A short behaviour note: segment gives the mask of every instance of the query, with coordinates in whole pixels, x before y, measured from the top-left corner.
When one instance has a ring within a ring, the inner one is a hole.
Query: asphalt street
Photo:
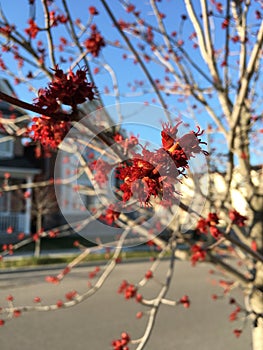
[[[142,336],[147,320],[147,308],[141,306],[133,300],[125,300],[123,296],[116,292],[123,279],[135,284],[139,277],[143,276],[149,267],[151,262],[132,262],[134,263],[119,264],[110,277],[96,294],[82,303],[71,308],[47,312],[28,312],[15,319],[8,321],[0,330],[0,350],[46,350],[50,349],[59,350],[103,350],[112,349],[111,341],[119,337],[122,331],[127,331],[134,340]],[[208,273],[211,266],[204,264],[192,268],[188,262],[176,262],[174,277],[168,296],[172,299],[179,299],[187,293],[191,301],[191,308],[162,306],[158,314],[153,333],[145,349],[152,350],[220,350],[224,349],[235,350],[250,350],[251,342],[249,324],[239,339],[233,335],[233,330],[242,326],[241,322],[228,322],[229,315],[235,308],[225,300],[212,301],[211,295],[221,291],[213,282],[215,276]],[[32,305],[35,296],[41,297],[43,304],[54,303],[59,299],[65,300],[65,293],[76,289],[80,294],[87,289],[89,271],[94,271],[94,267],[78,268],[68,275],[60,285],[55,285],[45,282],[45,276],[57,273],[55,270],[4,273],[0,273],[0,306],[5,306],[7,295],[12,294],[15,299],[15,305]],[[164,262],[155,275],[157,280],[153,279],[141,291],[144,297],[148,299],[155,296],[169,262]],[[143,311],[144,315],[141,319],[137,319],[135,314],[139,311]],[[130,345],[131,350],[137,347]],[[237,293],[237,298],[242,296]]]

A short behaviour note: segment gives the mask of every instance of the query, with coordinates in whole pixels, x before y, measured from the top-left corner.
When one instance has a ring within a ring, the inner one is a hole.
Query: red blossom
[[[202,249],[203,248],[196,244],[194,244],[191,248],[192,253],[191,260],[193,266],[199,261],[204,261],[206,257],[206,251]]]
[[[41,298],[39,297],[35,297],[34,300],[35,303],[40,303],[41,302]]]
[[[100,159],[93,161],[90,165],[91,169],[95,172],[94,176],[94,180],[96,181],[99,186],[101,186],[108,181],[108,173],[111,171],[112,167],[110,164],[102,159]]]
[[[238,305],[235,310],[229,315],[229,321],[233,321],[237,320],[238,315],[241,310],[241,309]]]
[[[55,284],[58,284],[59,282],[59,281],[58,277],[54,276],[48,276],[45,278],[46,282],[47,282]]]
[[[73,242],[73,246],[76,247],[80,247],[80,242],[76,240],[76,241]]]
[[[15,229],[11,226],[9,226],[6,230],[7,235],[8,234],[12,234],[14,230]]]
[[[137,311],[136,318],[138,319],[142,318],[143,314],[143,312],[139,311],[138,313]]]
[[[137,194],[139,202],[149,206],[151,197],[160,197],[162,205],[170,206],[174,197],[175,190],[173,185],[179,181],[178,177],[189,166],[187,161],[198,153],[203,153],[207,156],[207,152],[202,150],[200,145],[202,143],[198,136],[203,135],[199,127],[197,132],[191,132],[177,139],[178,124],[172,128],[169,124],[164,124],[161,134],[162,138],[162,147],[154,152],[149,151],[144,147],[140,153],[134,153],[132,159],[121,164],[117,169],[117,177],[124,182],[119,186],[123,194],[122,199],[126,202],[135,194]],[[119,143],[123,143],[123,139],[121,135],[117,134],[114,139]]]
[[[242,335],[242,330],[238,329],[234,329],[233,334],[234,332],[234,334],[237,338],[240,337],[241,333]]]
[[[84,45],[89,53],[91,53],[94,57],[98,57],[99,54],[103,46],[104,47],[106,45],[104,39],[100,33],[97,29],[96,25],[93,25],[91,28],[91,35],[84,41]]]
[[[123,151],[125,154],[129,151],[134,147],[139,144],[138,138],[136,136],[132,135],[127,138],[124,138],[120,133],[116,133],[114,136],[114,140],[123,147]]]
[[[70,123],[65,121],[57,121],[51,118],[44,116],[37,118],[33,118],[33,123],[31,127],[30,126],[27,132],[32,133],[32,137],[34,141],[40,141],[43,146],[46,147],[56,149],[62,141],[69,130],[70,126]]]
[[[153,278],[153,272],[150,270],[148,270],[145,274],[145,278],[148,279]]]
[[[62,14],[63,15],[59,14],[56,14],[55,11],[51,11],[49,14],[50,18],[50,24],[52,27],[56,27],[59,23],[64,24],[68,22],[68,17]]]
[[[57,65],[54,70],[54,74],[52,78],[52,81],[46,89],[40,89],[38,93],[38,97],[36,100],[35,105],[44,109],[50,112],[57,112],[60,108],[60,103],[71,106],[74,109],[77,105],[85,102],[88,97],[89,101],[94,99],[93,84],[88,82],[86,78],[87,69],[78,69],[75,74],[72,70],[68,73],[64,73],[62,69],[59,69]]]
[[[25,233],[21,232],[22,233],[19,233],[17,238],[19,239],[17,240],[23,240],[25,237]]]
[[[135,6],[131,4],[129,4],[126,8],[126,12],[129,13],[134,11],[135,10]]]
[[[56,306],[59,308],[63,307],[64,304],[62,300],[58,300],[56,303]]]
[[[226,20],[225,18],[221,25],[222,29],[226,29],[229,25],[229,19],[226,18]]]
[[[218,224],[219,223],[219,219],[217,214],[215,213],[209,213],[207,219],[207,221],[210,226],[214,226]]]
[[[257,242],[254,240],[252,240],[251,244],[251,248],[253,251],[257,251],[258,247],[257,246]]]
[[[4,326],[5,322],[3,319],[0,319],[0,326]]]
[[[127,299],[135,298],[137,293],[137,289],[135,285],[133,284],[129,284],[125,279],[121,284],[119,288],[118,289],[118,293],[123,294],[124,294],[126,300]]]
[[[127,345],[130,341],[130,336],[125,332],[123,332],[120,339],[114,340],[112,342],[112,346],[114,350],[129,350],[129,347]]]
[[[216,239],[220,238],[221,234],[221,233],[217,227],[215,226],[219,223],[219,219],[217,214],[215,213],[209,213],[206,219],[202,218],[199,219],[196,229],[201,233],[205,233],[204,234],[208,233],[208,229],[210,233],[215,239]]]
[[[35,21],[32,18],[28,20],[29,27],[25,29],[26,34],[28,34],[30,38],[34,39],[37,35],[39,31],[39,29]]]
[[[98,9],[97,11],[96,7],[92,6],[89,7],[89,12],[92,16],[97,15],[99,14]]]
[[[101,215],[99,219],[109,225],[111,225],[117,220],[120,215],[120,212],[116,211],[114,206],[112,203],[107,209],[105,214]]]
[[[214,226],[211,226],[209,229],[211,236],[215,238],[215,239],[219,239],[220,238],[222,234],[218,228]]]
[[[247,219],[247,217],[242,215],[234,209],[229,211],[229,217],[233,223],[234,224],[235,224],[240,227],[247,225],[245,223],[245,222]]]
[[[217,11],[220,13],[224,12],[223,11],[223,7],[222,3],[218,2],[215,3]]]
[[[68,300],[72,300],[77,296],[77,292],[74,290],[72,291],[71,291],[65,294],[66,299]]]
[[[189,308],[190,306],[190,301],[188,296],[186,295],[184,295],[180,300],[179,302],[186,308]]]
[[[203,218],[200,218],[197,223],[197,224],[196,228],[198,232],[202,233],[206,233],[204,234],[208,233],[207,220]]]
[[[141,294],[137,293],[136,296],[136,300],[137,302],[141,302],[143,300],[143,296]]]
[[[21,311],[16,309],[16,310],[13,311],[13,316],[16,317],[16,318],[21,316]]]
[[[7,301],[12,302],[14,301],[14,297],[12,295],[8,295],[6,298]]]
[[[6,36],[10,36],[10,34],[13,33],[11,32],[15,30],[15,26],[14,25],[10,25],[6,24],[8,25],[2,26],[0,28],[0,33]]]

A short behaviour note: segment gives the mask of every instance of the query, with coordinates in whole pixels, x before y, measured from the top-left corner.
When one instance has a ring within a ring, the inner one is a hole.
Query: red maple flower
[[[112,203],[107,209],[105,214],[101,215],[99,219],[109,225],[111,225],[117,220],[120,215],[120,212],[116,211],[114,206]]]
[[[209,213],[206,219],[202,218],[199,219],[196,229],[201,233],[205,233],[204,234],[208,233],[208,229],[210,233],[215,239],[217,239],[221,236],[221,232],[219,230],[216,226],[219,222],[219,219],[216,213]]]
[[[118,289],[118,293],[123,294],[124,294],[125,298],[126,299],[130,299],[136,297],[137,293],[137,289],[135,285],[133,284],[129,284],[125,279],[121,284],[119,288]]]
[[[28,20],[29,27],[25,29],[25,33],[29,35],[30,38],[34,39],[37,35],[39,31],[39,29],[35,21],[32,18]]]
[[[99,54],[103,46],[104,47],[106,45],[104,39],[100,33],[97,29],[96,25],[92,25],[91,28],[91,35],[84,41],[84,45],[89,53],[91,53],[94,57],[98,57]]]
[[[241,309],[238,305],[235,310],[229,315],[229,321],[233,321],[237,320],[239,312],[241,311]]]
[[[242,330],[238,329],[234,329],[233,334],[234,332],[234,334],[237,338],[240,337],[241,333],[242,335]]]
[[[32,137],[35,142],[39,140],[44,147],[56,149],[67,133],[70,127],[70,123],[65,121],[57,121],[51,118],[44,116],[37,118],[33,118],[33,122],[32,126],[27,129],[30,134],[32,131]]]
[[[204,261],[206,257],[206,251],[199,246],[200,245],[194,244],[191,248],[192,253],[191,260],[193,266],[199,261]]]
[[[125,155],[128,151],[129,151],[134,147],[139,144],[138,138],[136,136],[132,135],[127,138],[124,138],[120,133],[116,133],[114,136],[114,140],[123,147],[123,151]]]
[[[201,233],[205,233],[205,235],[208,231],[207,222],[207,220],[203,218],[200,218],[197,223],[196,229]]]
[[[99,14],[98,9],[97,11],[96,7],[92,6],[89,7],[89,12],[92,16],[97,15]]]
[[[41,298],[36,296],[34,299],[35,304],[36,303],[40,303],[41,302]]]
[[[145,278],[148,279],[152,278],[153,276],[153,272],[150,270],[148,270],[145,274]]]
[[[6,230],[7,235],[8,234],[12,234],[14,230],[15,229],[11,226],[9,226]]]
[[[215,213],[211,213],[211,212],[208,214],[207,221],[209,225],[209,226],[213,226],[218,224],[219,223],[219,219],[217,214]]]
[[[54,10],[49,13],[50,19],[50,25],[53,27],[57,26],[60,23],[64,24],[65,23],[68,21],[68,17],[64,15],[60,14],[57,15]]]
[[[176,126],[172,127],[168,124],[164,124],[161,134],[162,138],[162,147],[155,151],[149,151],[143,147],[141,154],[134,153],[132,159],[121,164],[117,170],[117,177],[124,182],[119,186],[123,194],[122,201],[127,201],[136,193],[140,202],[146,205],[150,204],[151,197],[160,197],[163,205],[170,206],[175,193],[174,184],[179,181],[178,176],[183,173],[188,166],[188,160],[196,154],[201,153],[208,154],[200,148],[200,144],[203,143],[197,136],[201,135],[200,128],[195,132],[189,133],[178,139],[177,136],[179,122]],[[115,141],[122,144],[123,140],[121,135],[115,135]]]
[[[235,224],[240,227],[245,226],[245,222],[247,219],[247,217],[242,215],[234,209],[229,211],[229,217],[233,223],[234,224]]]
[[[189,308],[190,306],[190,301],[188,296],[186,295],[184,295],[180,300],[179,302],[186,308]]]
[[[73,290],[74,291],[70,291],[65,294],[66,299],[69,300],[73,300],[77,295],[78,294],[77,291]]]
[[[211,236],[215,238],[215,239],[219,239],[221,236],[222,235],[219,229],[215,226],[210,226],[210,228],[209,228]]]
[[[12,302],[14,301],[14,297],[12,295],[8,295],[6,298],[7,301]]]
[[[121,335],[121,339],[114,340],[112,341],[112,345],[114,350],[129,350],[129,347],[127,345],[130,341],[130,336],[125,332],[124,331]]]
[[[7,24],[8,25],[2,26],[0,28],[0,33],[6,36],[10,36],[10,34],[11,34],[14,29],[15,31],[15,27],[16,26],[12,25],[11,26]]]
[[[88,82],[86,78],[87,70],[86,68],[82,69],[78,69],[75,73],[71,71],[67,74],[63,72],[63,70],[58,68],[57,64],[54,69],[54,74],[52,78],[52,82],[44,89],[40,89],[38,92],[38,97],[36,100],[35,105],[39,107],[43,108],[52,113],[57,112],[60,108],[60,103],[71,106],[72,108],[76,108],[76,105],[81,104],[85,102],[88,97],[89,101],[94,99],[93,84]]]
[[[110,164],[102,159],[98,159],[90,163],[90,165],[91,169],[95,172],[94,177],[94,179],[97,183],[100,186],[108,181],[108,173],[111,171],[112,167]]]

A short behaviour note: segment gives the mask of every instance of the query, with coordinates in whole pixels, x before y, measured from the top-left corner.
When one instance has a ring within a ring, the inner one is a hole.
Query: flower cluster
[[[56,27],[54,26],[58,26],[59,23],[64,24],[68,22],[68,17],[62,14],[56,14],[55,11],[51,11],[49,14],[50,18],[50,22],[51,26]]]
[[[123,332],[120,339],[114,340],[112,341],[112,345],[114,350],[129,350],[129,347],[127,345],[130,341],[130,336],[125,332]]]
[[[150,151],[143,147],[141,154],[135,152],[132,158],[128,161],[123,162],[117,169],[117,176],[122,182],[120,189],[123,193],[122,198],[125,203],[137,192],[139,202],[146,205],[150,204],[151,197],[158,197],[162,199],[162,204],[171,205],[175,193],[174,184],[179,181],[178,176],[184,173],[184,171],[189,165],[189,159],[199,153],[207,154],[207,152],[201,149],[200,144],[203,143],[198,137],[202,134],[199,127],[197,133],[193,132],[186,134],[180,138],[177,138],[178,126],[180,123],[173,127],[168,124],[163,125],[163,131],[161,132],[162,140],[162,147],[155,151]]]
[[[71,71],[65,74],[61,68],[60,70],[56,64],[52,81],[47,88],[39,90],[35,105],[44,109],[51,113],[58,112],[61,103],[70,106],[74,109],[77,105],[85,102],[88,97],[89,101],[94,99],[93,84],[88,82],[86,78],[87,69],[78,69],[75,73]]]
[[[119,166],[117,176],[117,177],[124,182],[120,185],[120,189],[123,193],[122,198],[124,202],[128,201],[136,192],[139,202],[148,205],[150,201],[151,196],[155,197],[162,196],[166,189],[166,196],[168,192],[170,197],[173,195],[174,189],[171,182],[163,182],[164,178],[159,171],[159,166],[156,158],[156,153],[143,149],[142,154],[143,155],[135,154],[130,164],[126,162]]]
[[[198,244],[194,244],[191,248],[192,253],[191,260],[193,266],[199,261],[204,261],[206,257],[206,251],[199,245]]]
[[[36,38],[37,35],[39,31],[39,29],[36,23],[33,19],[29,19],[28,23],[29,25],[29,27],[25,29],[25,33],[32,39]]]
[[[111,204],[107,209],[105,213],[99,217],[100,221],[101,221],[111,226],[117,220],[120,215],[120,212],[116,211],[113,204]]]
[[[75,73],[71,71],[68,73],[64,73],[63,70],[55,66],[53,77],[47,88],[38,90],[38,97],[35,101],[35,105],[45,111],[48,115],[52,113],[52,117],[43,115],[39,118],[33,118],[33,124],[28,130],[29,135],[36,141],[40,141],[44,148],[57,148],[69,130],[70,126],[70,114],[60,115],[58,113],[61,107],[61,104],[67,105],[72,107],[73,111],[75,110],[77,105],[85,102],[87,99],[92,100],[94,99],[93,84],[88,82],[86,78],[87,69],[78,69]]]
[[[40,141],[44,147],[56,149],[63,139],[69,130],[70,126],[70,123],[62,120],[58,121],[46,116],[37,117],[33,118],[33,123],[31,127],[30,126],[27,132],[32,133],[32,137],[34,141]]]
[[[125,279],[121,284],[119,288],[118,289],[118,293],[120,294],[124,294],[125,298],[126,299],[130,299],[134,298],[137,300],[135,301],[141,302],[142,300],[142,295],[138,293],[137,292],[137,287],[133,284],[128,283]]]
[[[94,179],[99,186],[100,186],[107,182],[108,180],[108,173],[111,171],[112,167],[110,164],[102,159],[98,159],[90,163],[90,167],[93,172],[94,172]]]
[[[209,231],[212,236],[216,239],[220,238],[221,234],[220,230],[215,226],[218,225],[219,221],[219,219],[216,213],[209,213],[206,219],[202,218],[200,218],[197,224],[197,226],[196,228],[198,232],[205,234],[209,233],[207,232]]]
[[[84,41],[84,45],[89,53],[91,53],[94,57],[98,57],[99,54],[103,46],[104,47],[105,46],[105,42],[104,39],[100,33],[97,29],[96,25],[92,25],[91,28],[91,35]]]
[[[240,214],[240,213],[233,209],[229,211],[229,217],[233,223],[234,224],[235,224],[240,227],[241,227],[245,226],[245,222],[247,219],[247,217]]]
[[[180,122],[172,128],[169,124],[163,124],[163,130],[161,133],[162,139],[162,143],[163,147],[169,155],[173,160],[178,168],[188,168],[189,164],[188,165],[188,160],[198,154],[202,153],[208,156],[208,152],[201,149],[200,144],[207,144],[197,137],[202,135],[204,133],[200,129],[200,127],[197,127],[197,132],[192,131],[192,132],[186,134],[177,139],[178,127],[181,123]]]
[[[116,133],[114,136],[114,141],[120,145],[121,146],[122,146],[124,154],[128,153],[129,151],[137,145],[139,144],[138,138],[133,135],[127,138],[124,138],[120,133]]]

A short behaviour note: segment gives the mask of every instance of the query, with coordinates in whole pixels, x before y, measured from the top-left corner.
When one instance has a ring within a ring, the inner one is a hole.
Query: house
[[[22,138],[15,136],[17,130],[11,122],[6,128],[1,125],[0,132],[0,185],[3,190],[7,186],[12,186],[32,183],[35,177],[41,173],[41,164],[34,156],[34,146],[26,147]],[[7,239],[7,233],[14,233],[8,237],[14,239],[18,233],[30,234],[31,230],[31,214],[32,198],[31,196],[32,188],[25,188],[15,191],[6,191],[2,190],[0,193],[0,239],[1,243]],[[19,108],[12,106],[2,100],[0,103],[0,119],[5,119],[10,120],[19,118],[18,128],[25,127],[28,122],[28,118],[24,117],[24,112]],[[13,89],[5,79],[0,80],[0,90],[8,94],[13,94]]]

